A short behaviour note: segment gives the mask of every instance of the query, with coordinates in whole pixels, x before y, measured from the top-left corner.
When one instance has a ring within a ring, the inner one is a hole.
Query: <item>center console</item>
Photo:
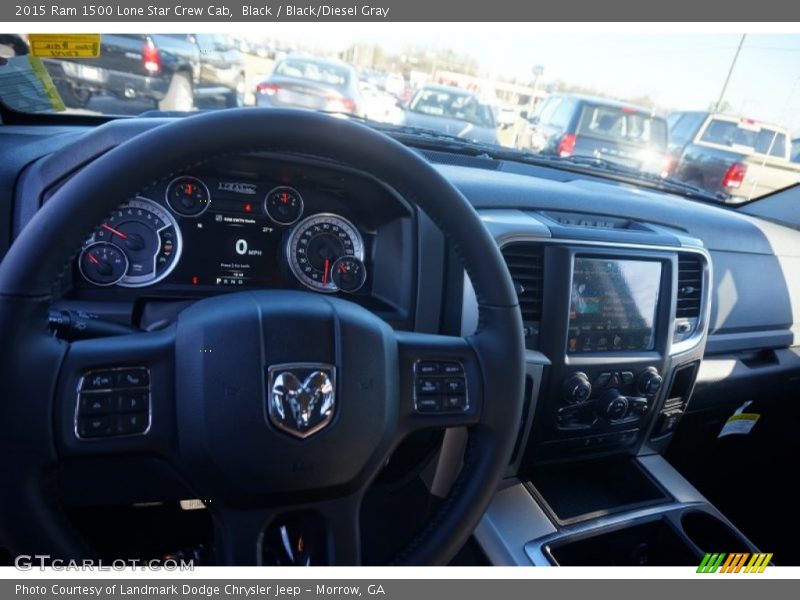
[[[624,247],[590,247],[568,244],[544,247],[546,291],[538,347],[552,361],[534,425],[537,445],[533,450],[533,460],[561,459],[581,454],[624,450],[636,447],[656,415],[661,392],[670,368],[670,355],[674,330],[674,287],[678,271],[678,253],[672,250],[633,249]]]
[[[504,256],[520,302],[528,352],[529,376],[526,415],[531,415],[519,437],[527,442],[516,454],[511,472],[545,463],[618,455],[634,456],[642,450],[663,448],[686,408],[705,345],[710,288],[710,258],[699,240],[687,238],[675,230],[654,224],[594,218],[570,213],[498,210],[481,213]],[[469,333],[478,321],[469,279],[465,281],[461,333]]]
[[[711,260],[700,240],[686,237],[677,229],[657,224],[578,214],[513,210],[491,210],[480,213],[500,248],[517,291],[526,339],[527,382],[522,426],[504,483],[474,535],[492,564],[633,565],[698,565],[704,554],[728,547],[751,553],[756,548],[661,456],[690,401],[698,368],[705,349],[710,303]],[[465,275],[461,331],[466,336],[477,328],[477,305],[469,280]]]

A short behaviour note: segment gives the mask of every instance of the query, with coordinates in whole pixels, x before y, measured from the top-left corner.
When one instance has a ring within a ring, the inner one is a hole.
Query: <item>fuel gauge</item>
[[[359,290],[365,283],[367,274],[365,265],[361,260],[353,256],[343,256],[334,262],[331,268],[331,278],[333,283],[341,292],[352,293]]]
[[[96,242],[86,247],[81,254],[78,262],[79,270],[85,279],[96,286],[108,286],[116,284],[124,277],[128,270],[129,262],[124,252],[114,244],[107,242]]]

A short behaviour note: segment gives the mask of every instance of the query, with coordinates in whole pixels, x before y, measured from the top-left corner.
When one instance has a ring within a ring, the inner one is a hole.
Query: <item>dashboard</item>
[[[499,245],[518,291],[527,345],[526,411],[509,474],[530,463],[664,448],[685,412],[716,402],[733,402],[776,376],[787,382],[800,371],[800,356],[792,350],[800,343],[800,257],[797,232],[741,213],[603,179],[540,167],[420,150],[470,201]],[[168,173],[143,188],[88,234],[63,283],[58,308],[84,311],[144,328],[158,326],[196,298],[248,289],[299,289],[343,296],[372,310],[397,329],[468,335],[478,326],[477,304],[469,282],[452,249],[427,216],[371,176],[307,157],[260,154],[232,156],[179,173]],[[23,128],[4,132],[19,150],[17,159],[0,167],[0,185],[13,189],[14,207],[0,217],[9,220],[7,231],[19,231],[41,205],[85,162],[161,120],[115,121],[96,129],[66,128],[43,138]],[[775,360],[754,366],[748,355],[769,352]]]

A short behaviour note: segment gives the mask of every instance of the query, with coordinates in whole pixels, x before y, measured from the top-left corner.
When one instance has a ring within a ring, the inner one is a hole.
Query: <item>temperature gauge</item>
[[[167,187],[166,196],[166,200],[170,208],[176,213],[185,217],[197,217],[203,214],[208,208],[211,202],[210,192],[205,184],[200,180],[194,177],[186,176],[182,176],[171,181]]]
[[[264,201],[266,214],[276,223],[282,225],[290,225],[297,221],[303,214],[304,204],[302,197],[296,189],[285,186],[275,188],[268,193]]]
[[[332,281],[340,291],[351,293],[360,289],[364,284],[366,280],[366,268],[363,262],[359,259],[353,256],[342,256],[333,263],[331,270],[331,277]]]
[[[129,266],[129,262],[124,252],[117,246],[108,242],[96,242],[86,247],[81,253],[78,264],[80,272],[86,280],[98,286],[109,286],[118,283],[126,274]]]

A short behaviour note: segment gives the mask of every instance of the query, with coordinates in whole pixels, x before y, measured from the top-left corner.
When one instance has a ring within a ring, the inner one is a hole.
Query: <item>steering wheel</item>
[[[456,188],[415,152],[364,125],[311,112],[249,108],[200,114],[165,124],[134,137],[88,164],[57,190],[22,231],[0,265],[0,473],[0,540],[15,554],[45,554],[70,559],[94,555],[71,524],[57,498],[72,465],[89,460],[97,486],[118,479],[126,461],[158,459],[198,498],[209,499],[218,563],[259,565],[264,528],[289,514],[314,513],[324,525],[327,564],[354,565],[362,563],[359,511],[365,492],[402,438],[419,429],[467,427],[468,437],[463,466],[445,501],[406,548],[395,557],[394,564],[446,564],[466,541],[491,501],[507,464],[520,423],[524,380],[524,341],[516,294],[498,248],[472,207]],[[161,330],[66,343],[49,334],[47,316],[56,287],[89,232],[119,205],[149,183],[222,156],[263,151],[316,158],[372,175],[428,214],[454,248],[474,286],[479,308],[479,328],[469,338],[395,331],[365,308],[344,300],[308,292],[273,290],[230,293],[197,301],[180,313],[175,323]],[[82,440],[75,437],[77,390],[88,372],[122,367],[146,368],[150,414],[147,434]],[[467,401],[455,410],[428,412],[415,400],[420,361],[437,361],[463,373]],[[135,482],[144,489],[153,482]]]

